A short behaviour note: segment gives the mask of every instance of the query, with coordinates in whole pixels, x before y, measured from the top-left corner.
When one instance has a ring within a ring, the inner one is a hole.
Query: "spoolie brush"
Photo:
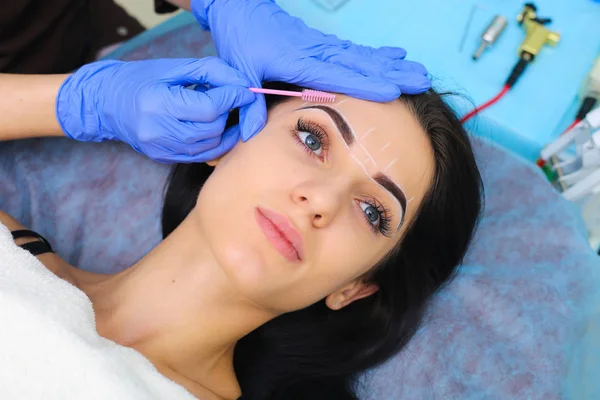
[[[320,103],[333,102],[335,101],[335,94],[320,91],[305,89],[300,92],[292,91],[279,90],[259,88],[250,87],[249,90],[255,93],[260,93],[264,94],[277,95],[297,97],[301,97],[304,101]]]

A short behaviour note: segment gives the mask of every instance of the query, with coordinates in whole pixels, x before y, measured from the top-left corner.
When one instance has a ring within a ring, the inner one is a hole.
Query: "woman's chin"
[[[237,246],[218,253],[217,260],[219,264],[234,290],[243,298],[259,308],[278,315],[306,306],[306,304],[295,304],[304,302],[294,294],[294,280],[300,277],[293,276],[298,268],[297,264],[291,263],[284,259],[277,253],[260,249],[241,248]]]
[[[254,301],[253,299],[263,297],[268,290],[267,284],[270,280],[268,260],[257,251],[250,248],[244,248],[237,245],[233,245],[228,248],[222,249],[216,253],[217,262],[229,280],[234,289],[249,300]]]

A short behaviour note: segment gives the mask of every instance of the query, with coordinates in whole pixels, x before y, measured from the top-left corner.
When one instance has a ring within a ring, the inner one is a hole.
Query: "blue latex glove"
[[[239,131],[237,127],[223,133],[229,110],[254,102],[255,95],[246,88],[250,85],[247,78],[218,58],[210,57],[202,59],[165,59],[130,62],[112,61],[102,61],[85,65],[64,81],[58,93],[56,111],[58,120],[65,134],[72,139],[87,142],[98,142],[108,140],[118,140],[128,143],[137,151],[159,162],[200,162],[214,159],[228,151],[239,141]],[[210,85],[207,91],[185,89],[192,84]]]
[[[356,45],[349,41],[340,40],[335,35],[326,35],[305,25],[300,19],[291,16],[270,0],[191,0],[191,9],[200,24],[211,31],[219,56],[230,65],[249,77],[253,86],[259,87],[263,81],[282,81],[319,90],[343,93],[355,97],[373,101],[390,101],[398,97],[401,93],[414,94],[426,91],[431,85],[426,69],[420,64],[404,60],[406,52],[401,48],[383,47],[378,49]],[[243,139],[247,140],[264,126],[266,119],[266,110],[264,96],[258,94],[257,101],[240,110],[240,123]]]

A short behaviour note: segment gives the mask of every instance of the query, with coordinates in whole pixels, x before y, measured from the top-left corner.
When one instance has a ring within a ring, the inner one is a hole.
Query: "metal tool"
[[[473,60],[477,60],[488,47],[495,43],[506,27],[507,25],[507,19],[504,17],[499,15],[494,17],[490,23],[481,36],[481,43],[479,47],[476,52],[472,55]]]
[[[475,3],[471,8],[470,12],[467,18],[467,19],[460,42],[458,52],[462,53],[464,46],[466,40],[469,33],[472,22],[476,12],[479,10],[486,10],[487,8],[478,3]]]

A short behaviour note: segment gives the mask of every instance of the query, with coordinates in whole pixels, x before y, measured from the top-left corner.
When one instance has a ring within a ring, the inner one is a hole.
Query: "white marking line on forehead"
[[[366,149],[359,141],[353,128],[351,124],[348,123],[348,120],[342,112],[341,110],[337,109],[335,110],[343,117],[347,124],[350,129],[350,131],[354,138],[354,144],[360,147],[375,166],[377,166],[376,162],[370,154]],[[345,143],[345,142],[342,137],[342,141]],[[346,147],[348,147],[347,144]]]
[[[407,204],[411,202],[413,200],[414,200],[415,197],[414,196],[412,197],[408,200],[407,199]]]
[[[340,105],[347,101],[348,101],[348,99],[344,99],[339,102],[333,104],[335,105]]]
[[[366,155],[369,159],[375,166],[377,165],[375,161],[368,151],[366,149],[360,142],[356,141],[355,140],[355,144],[361,148],[365,153]]]
[[[371,128],[363,134],[363,136],[359,139],[363,140],[364,139],[377,128],[375,127],[373,127]]]
[[[355,144],[361,148],[373,164],[373,165],[377,166],[376,162],[370,154],[366,149],[359,141],[355,132],[351,124],[348,123],[348,119],[345,116],[342,111],[336,108],[336,111],[343,117],[347,124],[350,129],[350,131],[354,138],[354,144]],[[374,126],[370,131],[374,130],[375,128]],[[344,139],[342,141],[345,143]],[[348,147],[347,144],[346,147]]]
[[[387,143],[379,149],[381,150],[379,151],[382,151],[389,147],[390,146],[390,142]]]
[[[386,172],[390,167],[396,163],[398,159],[396,158],[390,162],[383,170],[383,172]]]

